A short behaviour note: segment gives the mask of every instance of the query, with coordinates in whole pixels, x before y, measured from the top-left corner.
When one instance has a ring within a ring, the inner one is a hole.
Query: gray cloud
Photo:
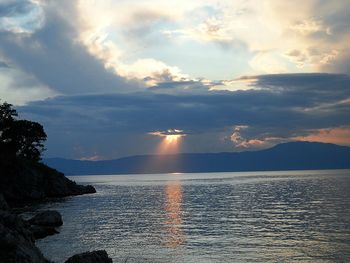
[[[0,3],[0,16],[13,16],[17,15],[26,14],[32,9],[34,5],[31,2],[27,1],[20,1],[16,0],[18,1],[6,1],[2,3]]]
[[[43,21],[43,16],[42,9],[36,4],[30,1],[26,0],[11,0],[0,3],[0,32],[3,31],[19,32],[24,33],[24,32],[28,33],[38,28],[42,25]]]
[[[321,74],[293,74],[289,75],[274,75],[256,76],[257,84],[263,89],[255,90],[228,92],[222,91],[203,94],[190,94],[182,95],[158,94],[147,92],[139,93],[72,96],[59,97],[39,102],[34,102],[20,108],[20,112],[26,117],[42,122],[55,143],[51,145],[49,154],[54,154],[58,147],[69,147],[67,140],[76,142],[86,146],[96,138],[97,133],[103,140],[98,140],[97,148],[106,155],[111,154],[114,141],[122,141],[123,146],[119,145],[120,154],[133,154],[140,150],[135,144],[138,137],[146,152],[154,149],[155,138],[146,137],[148,132],[165,130],[173,128],[180,129],[189,134],[184,141],[184,150],[198,149],[198,151],[209,150],[205,143],[205,139],[211,141],[211,145],[216,144],[211,149],[216,151],[233,149],[227,138],[233,130],[233,126],[244,125],[250,127],[242,131],[247,138],[256,139],[263,139],[269,137],[275,137],[288,138],[307,134],[312,130],[324,128],[346,126],[350,126],[350,102],[345,100],[350,98],[350,77],[343,75]],[[198,138],[204,138],[200,143]]]
[[[138,83],[131,83],[104,68],[103,62],[89,54],[85,47],[84,47],[74,39],[79,35],[74,26],[75,8],[74,1],[59,1],[59,5],[54,1],[48,1],[43,5],[45,16],[45,25],[31,34],[20,34],[9,31],[4,32],[0,32],[0,51],[6,59],[22,70],[36,77],[42,83],[62,94],[99,93],[123,91],[129,91],[133,88],[137,87]],[[62,16],[58,10],[64,10],[66,16]]]
[[[10,67],[6,62],[0,61],[0,68],[10,68]]]
[[[11,18],[26,18],[22,24],[20,19],[14,28],[0,23],[0,54],[7,63],[0,62],[0,67],[3,71],[8,70],[8,65],[22,73],[11,73],[19,77],[14,82],[15,95],[29,96],[23,91],[28,86],[41,88],[31,98],[37,98],[43,87],[53,89],[52,95],[59,93],[65,96],[33,102],[18,108],[22,116],[43,123],[49,135],[47,155],[72,157],[100,154],[106,157],[115,157],[133,154],[152,152],[159,139],[147,133],[154,131],[163,131],[169,129],[181,129],[188,135],[183,141],[183,151],[219,151],[232,150],[232,144],[229,140],[235,126],[248,126],[240,131],[244,138],[263,140],[270,137],[285,139],[295,136],[306,135],[315,129],[350,126],[350,104],[350,79],[348,75],[334,74],[285,74],[252,76],[241,79],[254,79],[253,86],[258,89],[243,91],[208,91],[207,86],[200,81],[187,79],[174,80],[169,72],[165,71],[158,76],[150,77],[144,81],[160,79],[161,83],[147,91],[136,93],[139,83],[128,81],[105,68],[103,62],[90,54],[83,45],[76,41],[78,34],[75,1],[65,0],[57,1],[43,1],[40,6],[28,1],[12,1],[7,4],[0,4],[0,15]],[[134,26],[128,31],[123,32],[128,38],[146,40],[152,35],[151,28],[160,21],[171,21],[168,17],[146,12],[141,14],[141,18],[147,21],[143,24],[139,16],[134,17]],[[327,38],[327,43],[338,41],[348,29],[348,9],[344,9],[344,14],[325,17],[323,22],[333,33],[327,36],[326,31],[309,36],[316,39]],[[334,72],[350,72],[350,63],[345,50],[346,54],[324,69]],[[241,43],[219,43],[224,46],[234,46],[241,49],[246,47]],[[208,25],[208,31],[221,31],[214,25]],[[301,55],[294,52],[289,54],[297,57]]]

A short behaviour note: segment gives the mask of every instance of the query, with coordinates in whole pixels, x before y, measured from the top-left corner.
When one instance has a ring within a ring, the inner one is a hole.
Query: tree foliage
[[[0,104],[0,154],[1,159],[7,159],[21,158],[30,160],[35,161],[39,161],[41,158],[41,154],[44,150],[44,146],[43,142],[45,141],[47,137],[42,125],[36,122],[25,120],[21,120],[17,119],[18,115],[16,110],[12,106],[12,105],[5,102],[5,103]]]

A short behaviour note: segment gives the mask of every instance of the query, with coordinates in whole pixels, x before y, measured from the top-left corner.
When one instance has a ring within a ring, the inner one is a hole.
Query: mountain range
[[[44,163],[68,175],[128,174],[149,173],[164,173],[185,172],[189,173],[204,172],[223,172],[246,171],[299,170],[328,169],[346,169],[350,168],[350,147],[335,145],[335,144],[312,142],[290,142],[280,144],[268,149],[256,151],[211,153],[187,153],[163,155],[140,155],[111,160],[92,161],[57,158],[47,158],[43,160]]]

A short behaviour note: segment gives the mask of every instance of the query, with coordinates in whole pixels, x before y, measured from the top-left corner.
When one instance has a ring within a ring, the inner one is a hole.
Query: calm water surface
[[[230,173],[186,174],[91,176],[72,177],[76,182],[93,184],[97,190],[96,194],[72,197],[48,204],[40,205],[38,209],[57,209],[63,216],[64,224],[60,229],[60,234],[36,242],[47,257],[57,262],[62,262],[73,254],[89,250],[106,249],[115,262],[165,262],[169,263],[196,262],[350,262],[350,170],[338,170],[336,171],[309,171]]]

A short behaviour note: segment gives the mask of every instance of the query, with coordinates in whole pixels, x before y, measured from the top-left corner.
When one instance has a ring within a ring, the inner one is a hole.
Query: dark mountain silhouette
[[[189,153],[170,155],[149,155],[133,156],[114,160],[90,161],[73,160],[57,158],[44,159],[45,163],[63,172],[68,175],[120,174],[147,173],[195,172],[218,172],[241,171],[296,170],[323,169],[343,169],[350,168],[350,147],[336,145],[334,144],[311,142],[290,142],[277,145],[269,149],[257,151],[235,152],[211,153]]]

